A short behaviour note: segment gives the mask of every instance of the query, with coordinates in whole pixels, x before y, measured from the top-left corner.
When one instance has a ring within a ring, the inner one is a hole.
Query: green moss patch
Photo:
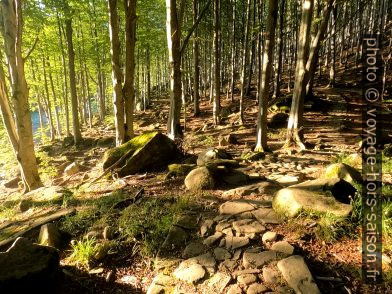
[[[105,152],[105,154],[103,160],[103,168],[105,169],[111,166],[115,163],[124,155],[129,152],[133,150],[134,153],[139,149],[141,148],[155,136],[156,136],[158,132],[150,132],[143,134],[132,139],[126,143],[120,146],[111,149]]]

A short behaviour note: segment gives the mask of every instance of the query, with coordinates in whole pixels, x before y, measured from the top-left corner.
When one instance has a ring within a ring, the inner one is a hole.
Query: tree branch
[[[37,36],[32,46],[29,51],[28,51],[26,55],[23,59],[24,61],[28,59],[28,58],[34,50],[39,40],[39,37]]]
[[[205,6],[198,17],[196,21],[193,25],[185,39],[181,47],[180,54],[182,55],[184,50],[185,50],[190,38],[195,30],[202,19],[207,10],[211,3],[211,0],[208,0],[207,4]]]

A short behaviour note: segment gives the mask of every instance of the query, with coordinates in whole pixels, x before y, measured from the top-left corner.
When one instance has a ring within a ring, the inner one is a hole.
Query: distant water
[[[41,142],[40,133],[40,123],[39,112],[37,111],[33,111],[35,112],[31,112],[32,126],[32,128],[34,140],[35,143],[39,143]],[[47,116],[43,115],[43,124],[45,129],[48,125],[48,122],[46,117]],[[47,136],[51,135],[50,134],[49,130],[46,130],[46,131]]]

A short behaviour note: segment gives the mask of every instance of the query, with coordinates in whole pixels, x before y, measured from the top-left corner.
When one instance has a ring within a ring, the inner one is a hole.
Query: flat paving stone
[[[252,283],[248,288],[246,294],[260,294],[268,291],[268,290],[264,285],[257,283]]]
[[[233,227],[235,231],[241,234],[260,233],[264,232],[267,229],[257,221],[252,219],[242,219],[244,220],[239,220],[232,223]]]
[[[291,245],[286,241],[279,241],[275,243],[274,243],[271,248],[272,250],[280,252],[288,255],[292,255],[294,251],[294,247]]]
[[[225,238],[225,245],[226,249],[230,250],[234,250],[245,246],[249,244],[249,238],[245,237],[227,236]]]
[[[243,292],[240,286],[236,284],[231,286],[230,286],[227,292],[227,294],[242,294]]]
[[[259,209],[252,211],[252,213],[254,216],[260,223],[265,224],[280,224],[282,221],[277,214],[272,208],[259,208]]]
[[[199,264],[195,264],[181,263],[179,267],[174,272],[174,276],[178,279],[185,282],[190,283],[194,283],[200,280],[205,276],[206,272],[204,268]]]
[[[257,281],[257,276],[254,274],[245,274],[237,277],[237,280],[239,284],[244,285],[249,285]]]
[[[220,261],[224,260],[232,258],[231,257],[231,253],[225,249],[220,247],[218,247],[214,249],[214,255],[216,259]]]
[[[221,238],[223,235],[223,233],[219,232],[215,232],[215,234],[210,236],[203,241],[203,244],[207,246],[211,246],[216,242],[221,239]]]
[[[190,258],[201,254],[205,252],[206,250],[206,245],[205,245],[198,241],[194,242],[192,242],[187,245],[182,254],[182,257],[185,258]]]
[[[210,289],[212,291],[218,293],[222,293],[223,291],[230,282],[232,279],[230,275],[226,273],[218,272],[210,278],[207,283],[207,285]]]
[[[256,207],[252,204],[244,201],[238,200],[234,200],[236,201],[228,201],[222,204],[219,208],[219,213],[223,215],[233,215],[242,213],[247,211],[251,211],[255,209]]]
[[[243,266],[246,268],[259,268],[271,262],[279,259],[278,255],[276,251],[268,250],[269,251],[265,251],[253,253],[251,252],[245,251],[243,255]]]
[[[276,232],[268,231],[269,232],[265,232],[262,237],[262,242],[264,243],[268,242],[272,242],[276,240],[277,236],[277,233]]]
[[[310,272],[305,262],[303,257],[298,255],[294,255],[279,261],[277,265],[284,278],[289,286],[294,289],[295,293],[319,294],[321,293]]]

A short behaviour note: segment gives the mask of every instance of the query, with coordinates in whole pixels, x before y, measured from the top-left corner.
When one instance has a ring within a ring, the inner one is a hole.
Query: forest
[[[392,1],[386,0],[0,0],[0,220],[0,293],[145,293],[312,294],[392,293]]]

